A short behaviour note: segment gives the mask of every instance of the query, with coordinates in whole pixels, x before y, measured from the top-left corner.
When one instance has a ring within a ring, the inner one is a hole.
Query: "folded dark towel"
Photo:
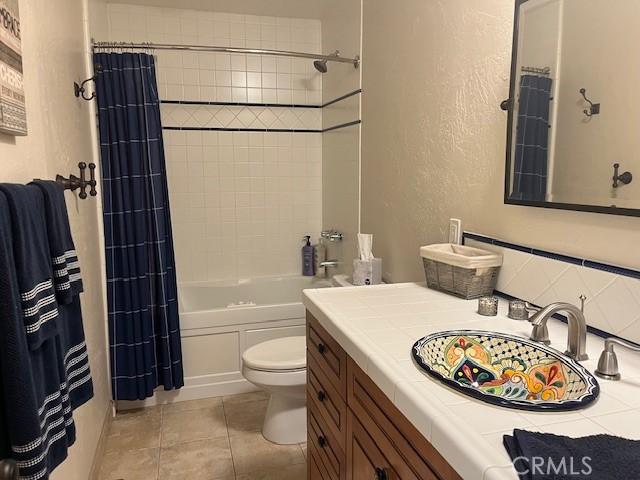
[[[71,303],[73,296],[77,295],[83,291],[82,281],[80,277],[80,268],[71,232],[63,188],[54,181],[36,180],[31,184],[36,186],[42,191],[44,198],[45,217],[47,225],[48,237],[54,272],[54,283],[59,302],[64,304]]]
[[[4,433],[9,443],[9,457],[16,461],[20,471],[20,478],[48,479],[50,472],[66,458],[68,447],[75,441],[75,427],[71,414],[71,408],[66,380],[63,376],[62,355],[57,347],[58,337],[52,337],[43,341],[39,348],[30,348],[23,320],[23,307],[20,295],[20,288],[16,263],[12,220],[10,214],[11,209],[5,195],[0,191],[0,368],[2,383],[0,404],[4,410],[6,424]]]
[[[25,329],[30,347],[34,349],[39,348],[43,341],[57,334],[56,321],[59,313],[52,279],[53,273],[48,243],[48,237],[44,211],[44,198],[40,189],[34,186],[10,184],[0,184],[0,191],[5,194],[11,219],[14,255],[24,318]]]
[[[579,438],[573,438],[545,433],[532,432],[515,429],[513,435],[505,435],[502,440],[521,480],[631,480],[640,478],[640,441],[636,441],[608,435],[598,435]]]
[[[72,236],[63,189],[56,182],[37,180],[31,183],[41,190],[44,196],[45,217],[47,226],[48,239],[57,297],[60,304],[58,308],[59,314],[59,347],[63,354],[65,374],[72,408],[75,409],[93,397],[93,389],[84,334],[83,321],[79,295],[83,290],[79,264]]]

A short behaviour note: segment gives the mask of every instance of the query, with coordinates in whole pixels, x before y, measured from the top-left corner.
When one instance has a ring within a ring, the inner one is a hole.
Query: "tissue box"
[[[361,286],[364,285],[374,285],[382,283],[382,259],[378,258],[374,258],[371,260],[365,260],[355,259],[353,262],[353,284]]]

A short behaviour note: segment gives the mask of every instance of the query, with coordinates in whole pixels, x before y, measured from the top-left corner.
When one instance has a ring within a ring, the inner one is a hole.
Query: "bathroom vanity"
[[[624,368],[623,382],[600,381],[600,394],[597,400],[584,409],[552,412],[526,411],[488,404],[454,391],[423,372],[412,359],[412,345],[423,336],[448,330],[488,330],[527,338],[532,331],[529,322],[507,319],[507,301],[500,300],[498,316],[488,318],[477,315],[477,301],[466,301],[426,288],[425,284],[408,283],[367,287],[308,290],[304,291],[304,304],[307,309],[308,423],[308,466],[310,479],[352,480],[431,479],[516,480],[517,475],[502,444],[502,437],[517,428],[539,431],[574,437],[606,433],[640,440],[640,370],[632,353],[620,350],[620,361]],[[564,351],[567,344],[567,325],[552,318],[548,324],[552,349]],[[580,363],[586,370],[594,371],[604,340],[588,333],[586,342],[589,359]]]
[[[398,479],[452,480],[461,478],[438,452],[402,414],[358,365],[318,322],[311,313],[307,312],[307,342],[308,374],[307,394],[308,418],[308,480],[371,479],[385,480]]]

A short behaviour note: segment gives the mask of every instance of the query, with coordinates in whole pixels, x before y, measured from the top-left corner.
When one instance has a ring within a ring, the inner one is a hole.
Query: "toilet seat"
[[[281,373],[294,372],[298,372],[306,370],[306,336],[295,336],[275,339],[255,345],[247,349],[243,354],[243,365],[245,369],[267,372]]]

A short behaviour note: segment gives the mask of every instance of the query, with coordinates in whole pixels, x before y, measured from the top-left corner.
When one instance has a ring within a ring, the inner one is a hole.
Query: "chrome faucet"
[[[558,302],[549,305],[543,308],[532,316],[529,320],[534,326],[531,336],[532,340],[549,344],[547,325],[548,319],[555,314],[561,312],[566,313],[568,320],[568,344],[566,354],[570,357],[578,361],[588,360],[588,356],[586,353],[586,320],[582,309],[568,303]],[[582,296],[583,305],[586,297]]]
[[[330,260],[332,261],[323,261],[318,264],[320,268],[321,267],[338,267],[339,265],[339,261],[335,260]]]
[[[640,346],[624,340],[612,337],[605,340],[605,347],[599,359],[597,368],[594,373],[599,377],[608,380],[620,380],[621,376],[619,372],[617,356],[614,350],[614,345],[619,345],[634,351],[640,352]]]
[[[331,242],[342,241],[344,237],[343,233],[336,230],[325,230],[321,232],[321,238],[331,241]]]

